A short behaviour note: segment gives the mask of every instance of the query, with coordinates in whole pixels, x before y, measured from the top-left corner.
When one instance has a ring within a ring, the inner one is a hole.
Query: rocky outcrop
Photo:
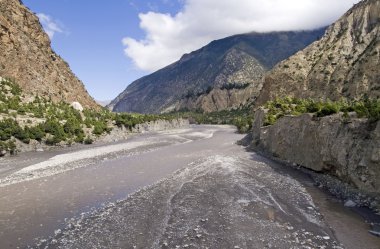
[[[54,101],[63,101],[70,103],[74,101],[79,101],[84,107],[99,108],[98,104],[91,98],[81,82],[73,73],[66,62],[51,49],[50,39],[44,31],[37,17],[18,0],[0,0],[0,76],[14,79],[24,91],[25,94],[49,97]]]
[[[100,136],[96,141],[105,142],[111,142],[126,139],[133,133],[141,133],[150,132],[161,131],[180,128],[185,128],[189,126],[189,120],[180,118],[176,119],[170,120],[159,120],[138,124],[130,131],[124,127],[113,127],[110,133]]]
[[[243,104],[255,100],[262,86],[262,78],[265,72],[270,69],[277,63],[286,58],[320,38],[325,29],[320,29],[315,31],[293,32],[254,33],[238,35],[215,41],[200,49],[185,55],[178,61],[152,74],[137,80],[129,85],[108,107],[118,112],[123,111],[145,113],[159,113],[182,109],[200,109],[206,112],[235,108]]]
[[[277,97],[291,96],[301,98],[327,99],[336,100],[342,97],[353,99],[365,96],[375,98],[380,97],[380,72],[379,68],[380,60],[380,1],[376,0],[364,0],[351,9],[336,22],[329,27],[326,33],[321,40],[315,42],[305,49],[278,64],[265,78],[263,89],[256,104],[258,106]]]
[[[341,114],[319,118],[314,117],[312,114],[305,114],[296,117],[292,116],[286,116],[278,120],[274,125],[263,127],[264,110],[260,109],[255,113],[252,135],[252,147],[257,150],[262,151],[274,157],[320,172],[326,172],[337,177],[341,180],[351,184],[363,191],[380,195],[380,122],[372,123],[365,119],[356,119],[354,116],[348,119],[343,118]]]
[[[185,127],[189,126],[189,120],[180,118],[179,119],[169,120],[158,120],[140,124],[137,124],[132,130],[132,132],[139,133],[149,132],[166,130],[178,128]]]

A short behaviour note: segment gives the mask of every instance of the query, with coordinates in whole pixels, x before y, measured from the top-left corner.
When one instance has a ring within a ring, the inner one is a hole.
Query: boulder
[[[82,105],[78,102],[72,102],[70,106],[74,108],[74,109],[82,112],[83,110],[83,109]]]

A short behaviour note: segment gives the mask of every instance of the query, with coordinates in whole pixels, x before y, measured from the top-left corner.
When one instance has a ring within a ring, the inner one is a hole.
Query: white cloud
[[[360,0],[243,0],[185,0],[183,9],[175,15],[154,12],[140,13],[140,28],[145,31],[145,39],[137,40],[130,37],[123,38],[125,53],[135,64],[139,69],[150,72],[163,67],[179,59],[181,55],[197,49],[213,40],[236,34],[254,31],[260,32],[292,30],[305,30],[317,28],[330,24],[338,18],[354,4]]]
[[[45,31],[48,35],[51,40],[53,38],[55,33],[63,33],[64,31],[62,25],[57,21],[52,18],[48,15],[42,13],[38,13],[37,15]]]

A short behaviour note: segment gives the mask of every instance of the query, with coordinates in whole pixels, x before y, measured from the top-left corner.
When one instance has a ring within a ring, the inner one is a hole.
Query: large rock
[[[286,116],[278,120],[273,126],[262,127],[264,115],[262,110],[255,112],[255,118],[253,126],[253,140],[252,145],[255,149],[263,151],[281,159],[316,171],[327,172],[367,192],[374,192],[380,195],[380,159],[379,155],[380,147],[380,122],[371,123],[365,119],[351,119],[350,122],[344,121],[341,114],[319,118],[313,117],[313,114],[305,114],[296,117],[290,116]]]
[[[312,44],[305,49],[278,64],[265,78],[264,84],[256,105],[258,106],[277,97],[292,96],[300,98],[328,99],[335,100],[344,97],[352,99],[359,98],[366,96],[375,98],[380,97],[380,72],[379,68],[380,58],[380,1],[376,0],[364,0],[351,9],[336,22],[329,27],[322,39]]]
[[[37,17],[18,0],[0,0],[0,76],[14,79],[21,87],[26,95],[36,95],[49,97],[54,101],[63,101],[70,103],[74,101],[78,101],[86,107],[99,108],[98,104],[90,97],[81,81],[76,77],[70,69],[67,63],[51,49],[50,39],[44,31]]]

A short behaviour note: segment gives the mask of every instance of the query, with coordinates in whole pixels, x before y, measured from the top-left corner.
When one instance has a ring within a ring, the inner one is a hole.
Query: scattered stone
[[[286,226],[287,230],[293,230],[295,228],[291,226],[287,226],[287,228]]]
[[[330,240],[330,237],[328,236],[323,236],[322,238],[325,240]]]
[[[369,233],[376,236],[380,237],[380,231],[369,230]]]
[[[345,207],[355,207],[356,205],[356,203],[355,202],[351,200],[347,200],[344,204]]]
[[[366,182],[367,181],[367,177],[366,177],[362,175],[360,178],[360,179],[362,182]]]
[[[38,148],[37,147],[36,152],[43,152],[45,150],[42,148]]]

